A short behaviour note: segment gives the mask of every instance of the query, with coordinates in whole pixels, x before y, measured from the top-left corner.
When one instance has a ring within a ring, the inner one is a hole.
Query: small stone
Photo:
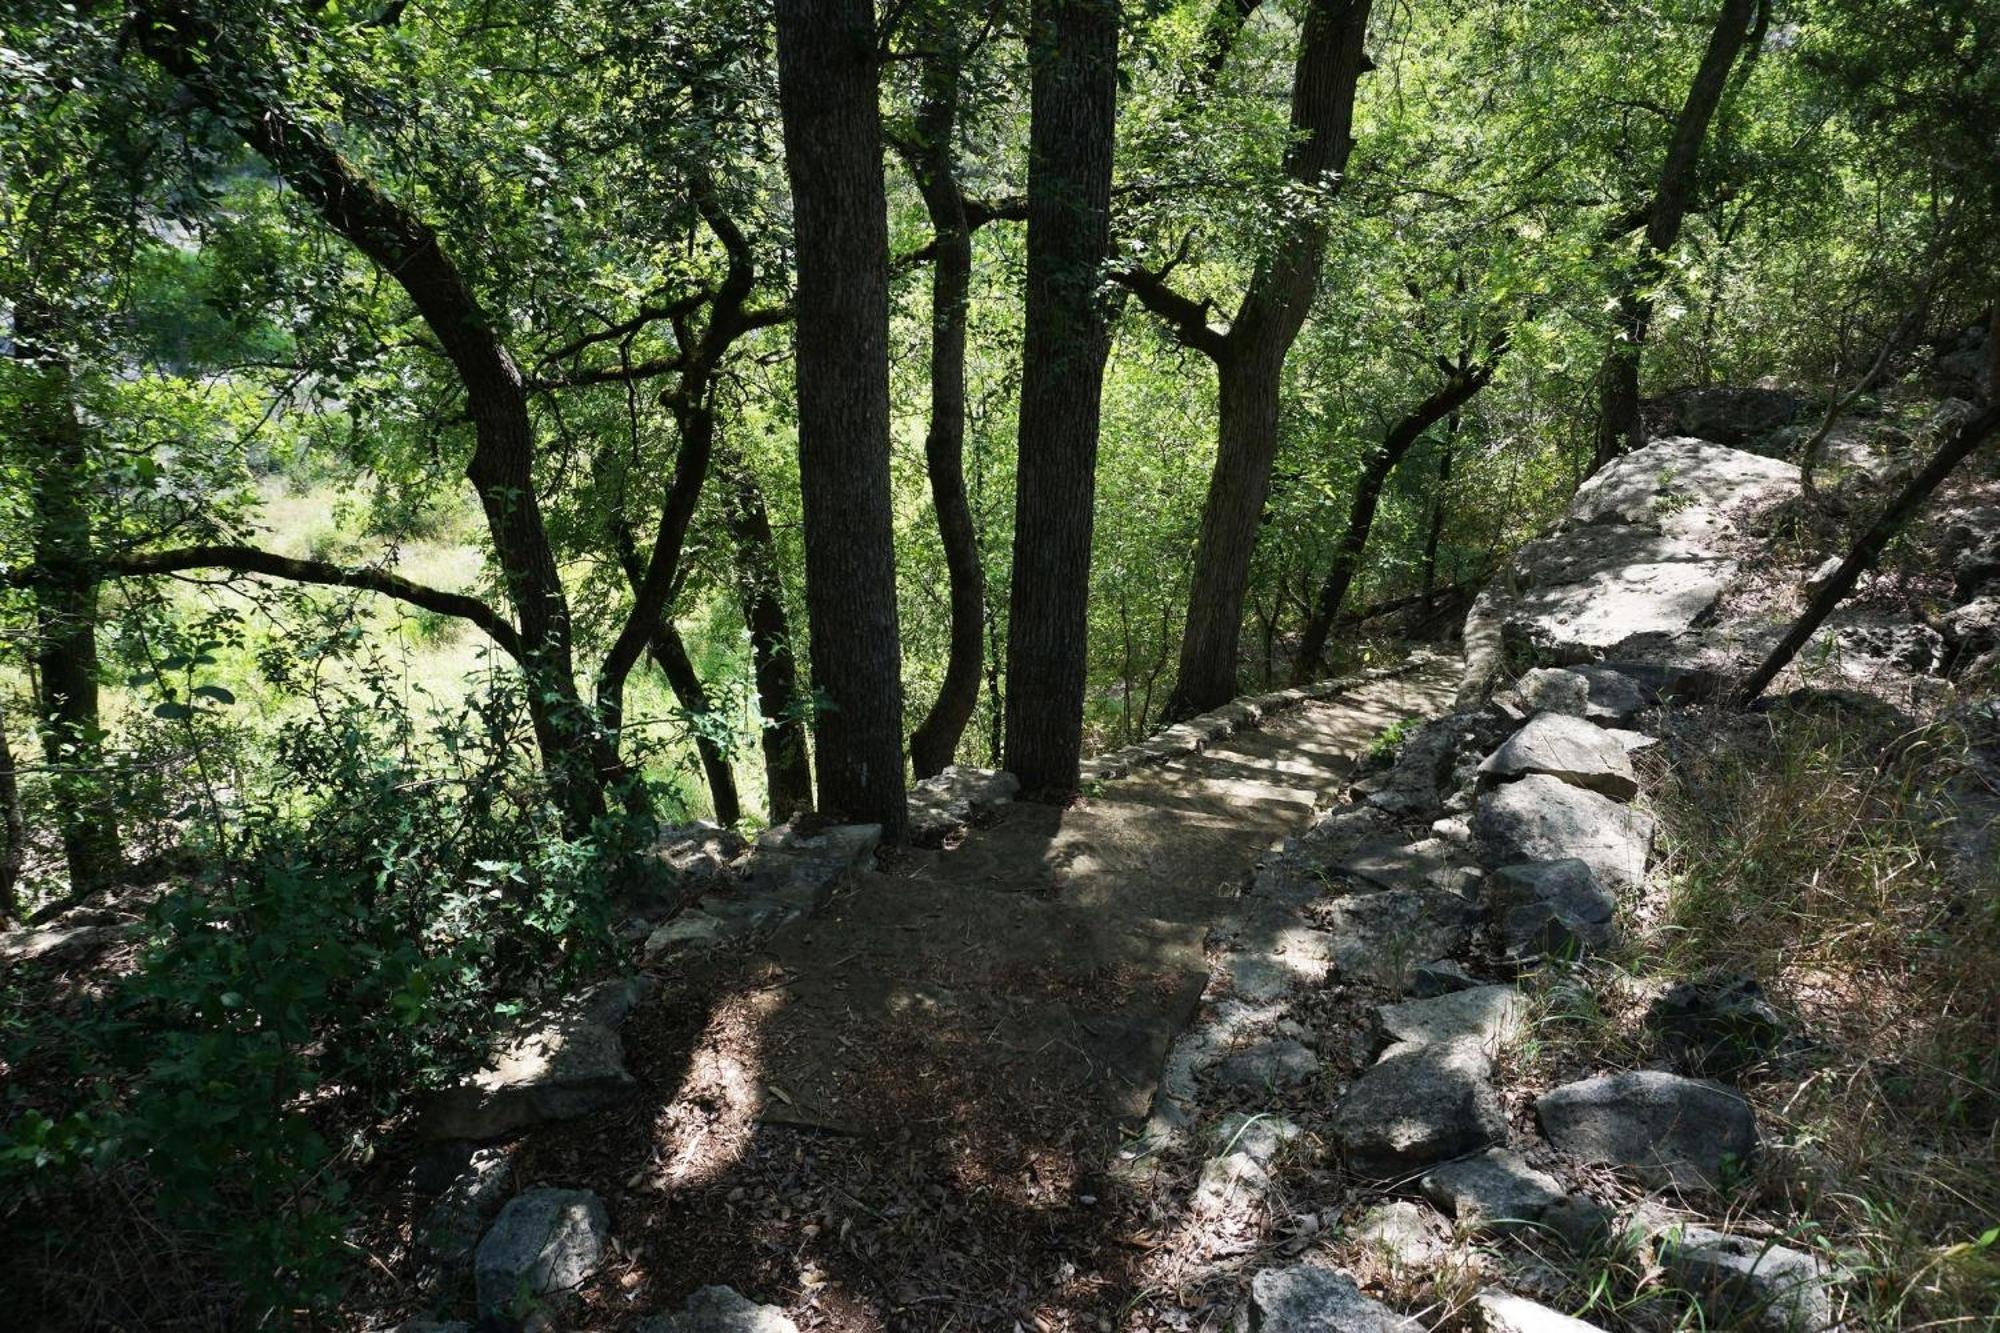
[[[1447,958],[1420,964],[1412,971],[1408,985],[1408,993],[1416,998],[1427,999],[1470,988],[1480,983],[1458,962]]]
[[[1702,981],[1678,981],[1655,1001],[1648,1013],[1648,1022],[1659,1035],[1665,1052],[1682,1068],[1694,1075],[1723,1076],[1737,1074],[1767,1056],[1785,1034],[1785,1024],[1754,979],[1744,976],[1725,976]]]
[[[1424,1196],[1449,1215],[1480,1230],[1500,1232],[1535,1227],[1549,1208],[1564,1197],[1556,1179],[1531,1167],[1517,1152],[1495,1147],[1482,1154],[1438,1165],[1422,1178],[1419,1187]]]
[[[1262,1271],[1252,1279],[1249,1327],[1251,1333],[1421,1333],[1422,1325],[1363,1295],[1350,1276],[1307,1264]]]
[[[1475,1299],[1486,1333],[1602,1333],[1598,1326],[1560,1313],[1547,1307],[1510,1293],[1491,1290],[1481,1292]]]
[[[1537,1112],[1544,1133],[1555,1146],[1586,1162],[1623,1167],[1683,1189],[1717,1187],[1731,1170],[1741,1169],[1759,1146],[1754,1114],[1743,1097],[1719,1086],[1657,1071],[1636,1071],[1595,1077],[1556,1088],[1538,1099]]]
[[[501,1208],[512,1179],[511,1156],[505,1149],[488,1148],[474,1152],[466,1165],[428,1212],[416,1231],[421,1243],[434,1261],[447,1267],[462,1265],[470,1259],[486,1225]]]
[[[1382,1256],[1393,1268],[1404,1269],[1420,1267],[1434,1262],[1441,1249],[1431,1224],[1434,1213],[1404,1199],[1376,1204],[1357,1221],[1354,1236]]]
[[[1221,1085],[1243,1090],[1258,1091],[1295,1084],[1319,1073],[1319,1060],[1312,1050],[1296,1040],[1276,1039],[1262,1042],[1224,1058],[1214,1067],[1213,1078]]]
[[[1610,1211],[1590,1198],[1579,1195],[1567,1195],[1546,1207],[1540,1220],[1543,1230],[1561,1239],[1571,1251],[1579,1255],[1592,1253],[1601,1248],[1611,1233],[1614,1219]]]
[[[1586,678],[1575,671],[1559,668],[1536,668],[1525,673],[1516,684],[1516,691],[1531,712],[1542,712],[1583,717],[1588,706],[1589,684]]]
[[[1808,597],[1816,597],[1828,585],[1843,563],[1843,556],[1829,556],[1818,565],[1804,580],[1804,588]]]
[[[1476,1040],[1461,1040],[1428,1045],[1387,1058],[1370,1067],[1350,1088],[1335,1113],[1333,1125],[1350,1169],[1375,1179],[1401,1175],[1504,1141],[1507,1124],[1491,1081],[1492,1059]]]
[[[1438,1042],[1470,1038],[1492,1053],[1517,1033],[1526,1007],[1520,992],[1515,987],[1489,984],[1436,997],[1377,1007],[1377,1022],[1393,1042],[1392,1054]]]
[[[798,1333],[796,1323],[778,1305],[759,1305],[727,1286],[714,1285],[702,1288],[690,1296],[680,1314],[651,1316],[638,1322],[635,1333]]]
[[[1816,1333],[1833,1325],[1832,1286],[1839,1280],[1809,1254],[1770,1242],[1689,1226],[1667,1231],[1661,1238],[1661,1264],[1700,1304],[1710,1327],[1754,1329],[1769,1333]]]
[[[1615,896],[1602,885],[1588,864],[1576,857],[1556,860],[1504,866],[1495,871],[1492,879],[1497,897],[1506,902],[1544,902],[1557,909],[1564,917],[1589,922],[1606,922],[1612,919],[1616,906]]]
[[[1217,1153],[1243,1152],[1259,1163],[1267,1165],[1275,1159],[1284,1146],[1299,1138],[1303,1132],[1298,1125],[1280,1116],[1231,1112],[1220,1119],[1210,1130],[1209,1139]]]
[[[553,1305],[591,1276],[602,1259],[610,1225],[605,1207],[597,1195],[588,1191],[541,1188],[525,1192],[508,1202],[476,1250],[474,1261],[474,1276],[479,1308],[486,1315],[519,1314]]]

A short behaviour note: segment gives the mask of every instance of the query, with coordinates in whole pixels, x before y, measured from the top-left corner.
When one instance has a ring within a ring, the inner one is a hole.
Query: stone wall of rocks
[[[1830,1326],[1840,1277],[1812,1255],[1762,1236],[1730,1234],[1718,1191],[1755,1160],[1760,1136],[1750,1104],[1727,1080],[1781,1037],[1784,1025],[1751,981],[1679,985],[1660,998],[1652,1016],[1658,1067],[1609,1068],[1528,1099],[1505,1083],[1503,1054],[1521,1035],[1527,1001],[1510,976],[1608,947],[1648,868],[1653,822],[1640,806],[1631,753],[1652,744],[1660,682],[1597,667],[1533,670],[1479,705],[1433,721],[1408,735],[1394,761],[1356,781],[1352,799],[1268,861],[1247,891],[1239,921],[1218,943],[1223,981],[1176,1050],[1148,1139],[1133,1148],[1134,1165],[1180,1146],[1207,1152],[1192,1204],[1214,1229],[1240,1228],[1275,1201],[1313,1217],[1314,1199],[1289,1192],[1287,1168],[1324,1142],[1358,1203],[1325,1212],[1333,1225],[1407,1269],[1435,1265],[1448,1245],[1478,1245],[1489,1284],[1476,1301],[1488,1330],[1573,1330],[1594,1327],[1536,1302],[1552,1294],[1539,1258],[1552,1246],[1584,1258],[1614,1243],[1635,1248],[1685,1291],[1707,1326],[1802,1333]],[[1352,1274],[1304,1262],[1255,1274],[1245,1322],[1268,1329],[1421,1330],[1425,1318],[1365,1296]],[[1303,1017],[1338,991],[1406,996],[1367,1007],[1372,1042]],[[1623,1208],[1596,1190],[1605,1170],[1680,1206]],[[1355,1073],[1329,1105],[1299,1093],[1350,1064]]]

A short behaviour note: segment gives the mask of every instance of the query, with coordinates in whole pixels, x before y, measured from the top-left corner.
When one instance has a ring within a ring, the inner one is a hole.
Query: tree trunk
[[[779,97],[787,173],[791,187],[796,258],[795,354],[800,472],[821,810],[834,817],[879,823],[889,839],[900,838],[907,819],[889,445],[887,239],[873,5],[867,0],[779,0],[776,9]]]
[[[811,768],[793,645],[770,521],[762,492],[744,460],[730,455],[723,464],[729,487],[727,521],[734,545],[737,590],[751,643],[754,676],[763,723],[760,740],[766,774],[767,812],[772,823],[780,823],[813,810]]]
[[[220,28],[172,4],[143,11],[135,25],[140,47],[230,127],[338,233],[402,287],[461,379],[476,440],[465,474],[479,498],[519,629],[529,709],[550,789],[571,833],[582,834],[605,811],[605,786],[620,770],[615,755],[576,688],[571,616],[534,482],[535,433],[521,373],[476,296],[429,226],[359,173],[326,137],[277,98],[282,81],[256,65]]]
[[[21,906],[16,896],[17,885],[25,863],[26,830],[19,790],[17,768],[7,730],[5,710],[0,710],[0,921],[18,920],[21,915]]]
[[[911,161],[935,234],[931,328],[931,416],[924,447],[933,505],[947,566],[950,607],[949,651],[937,699],[909,740],[915,777],[931,777],[951,763],[978,700],[981,678],[985,586],[964,474],[966,325],[972,260],[971,234],[955,167],[955,140],[960,86],[960,56],[953,33],[940,38],[952,45],[925,62],[924,101],[918,117],[919,146]]]
[[[1276,450],[1283,349],[1274,357],[1267,346],[1254,356],[1237,346],[1218,366],[1218,450],[1204,506],[1180,650],[1178,676],[1162,715],[1168,719],[1184,717],[1224,704],[1237,693],[1239,635],[1250,568]]]
[[[70,366],[49,342],[48,322],[26,302],[16,313],[16,354],[31,369],[19,427],[28,451],[36,578],[33,584],[38,721],[44,758],[53,775],[54,805],[74,897],[86,895],[114,879],[124,863],[115,810],[109,795],[99,707],[99,663],[96,638],[97,592],[88,486],[87,443],[74,401]]]
[[[1031,87],[1026,296],[1005,716],[1005,763],[1029,792],[1065,797],[1077,788],[1088,655],[1087,609],[1102,379],[1108,348],[1105,305],[1100,290],[1110,243],[1110,200],[1120,11],[1114,0],[1035,0],[1030,48]]]
[[[1314,0],[1306,14],[1294,76],[1291,117],[1294,138],[1286,159],[1286,176],[1295,186],[1318,196],[1298,203],[1269,253],[1259,261],[1217,361],[1219,422],[1217,457],[1204,508],[1176,683],[1165,712],[1168,717],[1188,715],[1226,703],[1236,692],[1238,643],[1249,572],[1277,445],[1278,408],[1285,358],[1315,298],[1325,244],[1323,213],[1341,184],[1351,152],[1354,99],[1360,76],[1372,67],[1364,51],[1372,0]]]
[[[1987,407],[1960,427],[1941,446],[1925,468],[1913,477],[1854,544],[1843,562],[1762,663],[1741,686],[1735,699],[1739,707],[1754,702],[1852,590],[1863,573],[1874,565],[1888,544],[1954,469],[2000,427],[2000,398],[1991,398]]]
[[[1667,258],[1677,241],[1696,186],[1701,152],[1712,120],[1738,58],[1745,49],[1758,0],[1723,0],[1707,47],[1676,122],[1650,208],[1638,256],[1625,275],[1618,296],[1617,329],[1600,371],[1601,400],[1594,464],[1597,468],[1642,443],[1639,376],[1641,356],[1653,313],[1652,287],[1663,278]]]
[[[1461,418],[1455,411],[1447,419],[1445,437],[1439,450],[1438,465],[1423,551],[1420,601],[1423,616],[1429,616],[1432,610],[1437,573],[1438,555],[1445,518],[1447,493],[1452,474],[1453,456]]]
[[[648,652],[662,672],[683,709],[695,720],[694,741],[711,797],[717,822],[732,826],[741,820],[740,801],[730,757],[706,729],[714,710],[706,690],[671,619],[662,616],[648,642]]]
[[[1389,431],[1358,477],[1347,523],[1336,549],[1333,563],[1319,593],[1312,616],[1307,619],[1293,673],[1295,684],[1309,683],[1318,672],[1327,639],[1350,586],[1359,569],[1383,488],[1396,467],[1430,427],[1456,412],[1489,383],[1507,341],[1504,334],[1496,338],[1485,360],[1458,374],[1424,400]]]

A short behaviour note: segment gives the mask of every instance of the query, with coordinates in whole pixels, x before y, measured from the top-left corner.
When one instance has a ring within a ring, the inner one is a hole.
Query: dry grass
[[[1754,975],[1790,1023],[1792,1039],[1743,1079],[1768,1145],[1758,1171],[1725,1201],[1732,1221],[1824,1253],[1851,1272],[1849,1319],[1870,1329],[1982,1329],[2000,1326],[2000,952],[2000,867],[1991,853],[1964,855],[1963,836],[1993,812],[1967,775],[1968,745],[2000,741],[1990,705],[1916,727],[1875,711],[1676,714],[1651,784],[1665,862],[1646,901],[1635,906],[1623,951],[1576,970],[1549,970],[1539,978],[1542,1018],[1522,1065],[1541,1082],[1657,1059],[1643,1019],[1649,1001],[1669,981],[1713,971]],[[1681,1318],[1634,1257],[1611,1254],[1584,1276],[1613,1322],[1655,1328]]]

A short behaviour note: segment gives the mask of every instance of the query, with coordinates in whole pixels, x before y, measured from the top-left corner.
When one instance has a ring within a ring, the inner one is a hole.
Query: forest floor
[[[1456,683],[1456,662],[1443,662],[1280,715],[1202,752],[1101,785],[1066,810],[1019,802],[950,851],[902,850],[858,887],[755,950],[673,978],[624,1027],[628,1066],[650,1092],[623,1109],[534,1133],[516,1148],[515,1184],[592,1188],[609,1204],[619,1255],[585,1289],[575,1327],[613,1327],[677,1305],[693,1288],[720,1282],[787,1309],[803,1328],[1122,1327],[1136,1305],[1181,1306],[1159,1275],[1187,1196],[1172,1180],[1138,1184],[1116,1170],[1122,1147],[1145,1119],[1171,1043],[1211,982],[1204,942],[1262,856],[1340,792],[1356,761],[1392,724],[1444,708]]]

